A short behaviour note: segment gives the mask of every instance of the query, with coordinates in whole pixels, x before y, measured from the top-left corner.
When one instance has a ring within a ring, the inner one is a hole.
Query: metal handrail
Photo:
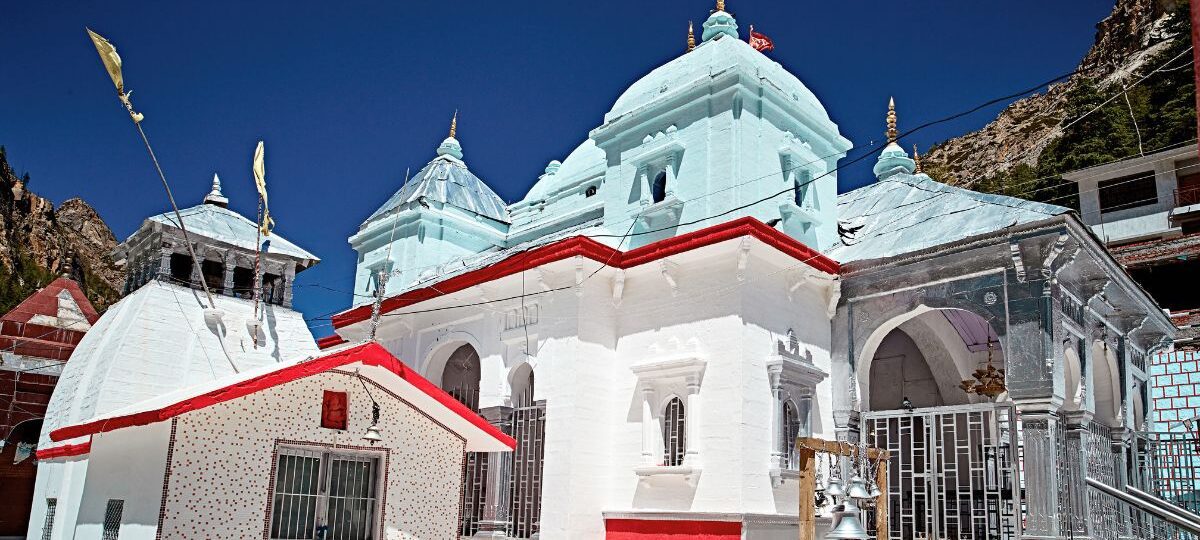
[[[1182,528],[1193,534],[1200,535],[1200,519],[1195,519],[1199,516],[1164,500],[1127,485],[1124,492],[1091,477],[1087,477],[1086,481],[1089,486],[1118,499],[1139,509]]]
[[[1191,188],[1174,189],[1175,204],[1177,207],[1182,206],[1188,206],[1194,204],[1200,204],[1200,187],[1189,187]]]

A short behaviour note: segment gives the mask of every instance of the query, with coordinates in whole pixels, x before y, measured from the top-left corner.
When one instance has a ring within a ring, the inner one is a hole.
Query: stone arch
[[[986,352],[982,353],[969,351],[964,343],[954,343],[957,337],[952,326],[943,319],[930,318],[934,314],[950,310],[956,310],[971,314],[989,326],[999,342],[995,354],[994,361],[998,367],[1003,367],[1006,347],[1003,328],[997,325],[994,315],[973,303],[949,300],[938,302],[942,307],[921,304],[912,309],[894,315],[873,329],[866,339],[856,359],[854,370],[858,393],[864,409],[869,409],[871,394],[870,382],[873,364],[881,345],[894,332],[903,332],[914,342],[933,377],[942,404],[950,405],[963,404],[982,399],[973,397],[958,389],[958,384],[986,360]],[[901,406],[898,401],[891,409]]]
[[[511,404],[515,406],[529,405],[536,398],[535,372],[532,365],[527,362],[520,362],[511,369],[508,374],[507,380],[511,395]],[[523,400],[531,402],[529,403],[522,403]],[[528,391],[530,395],[524,396]]]
[[[453,331],[438,337],[426,347],[423,355],[424,361],[421,368],[422,375],[431,382],[441,387],[444,368],[452,353],[462,345],[470,345],[478,353],[481,349],[479,341],[470,333],[459,331]]]

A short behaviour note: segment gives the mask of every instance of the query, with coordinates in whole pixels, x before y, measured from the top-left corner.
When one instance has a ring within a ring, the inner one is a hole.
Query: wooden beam
[[[815,451],[820,452],[828,453],[840,456],[857,456],[860,447],[851,443],[839,441],[828,441],[823,439],[811,437],[801,437],[796,440],[797,449],[809,448]],[[890,452],[876,448],[867,448],[865,452],[867,458],[873,460],[887,460],[890,456]]]
[[[799,522],[800,540],[815,540],[815,496],[817,455],[815,449],[797,446],[799,473]]]
[[[881,493],[876,499],[876,511],[875,515],[876,519],[876,540],[889,540],[889,527],[888,514],[889,508],[888,477],[887,471],[889,462],[885,459],[878,462],[876,473],[876,484],[879,488]]]

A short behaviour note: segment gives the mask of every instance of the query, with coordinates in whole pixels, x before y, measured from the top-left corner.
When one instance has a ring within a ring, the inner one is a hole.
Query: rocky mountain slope
[[[1195,137],[1191,54],[1185,52],[1190,43],[1187,0],[1118,0],[1111,14],[1097,25],[1096,40],[1073,76],[1041,93],[1014,102],[982,129],[935,145],[922,160],[927,170],[944,182],[1043,200],[1054,198],[1060,190],[1046,189],[1046,182],[1036,179],[1075,168],[1132,156]],[[1121,92],[1148,74],[1147,80],[1127,90],[1129,102]],[[1073,122],[1098,105],[1102,108],[1079,122]],[[1101,106],[1107,99],[1115,95],[1121,96]],[[1097,139],[1107,134],[1107,144]],[[1167,68],[1154,73],[1167,62]]]
[[[0,313],[5,313],[34,291],[61,274],[68,274],[80,281],[89,299],[100,311],[117,300],[124,280],[124,274],[110,263],[109,255],[116,245],[114,235],[92,207],[78,197],[65,201],[57,208],[48,200],[28,190],[29,175],[18,176],[9,164],[5,151],[0,146]]]

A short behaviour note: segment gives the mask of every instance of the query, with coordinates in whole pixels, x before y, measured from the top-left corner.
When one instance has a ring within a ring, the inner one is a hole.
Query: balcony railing
[[[1178,207],[1200,204],[1200,186],[1194,187],[1174,190],[1175,206]]]

